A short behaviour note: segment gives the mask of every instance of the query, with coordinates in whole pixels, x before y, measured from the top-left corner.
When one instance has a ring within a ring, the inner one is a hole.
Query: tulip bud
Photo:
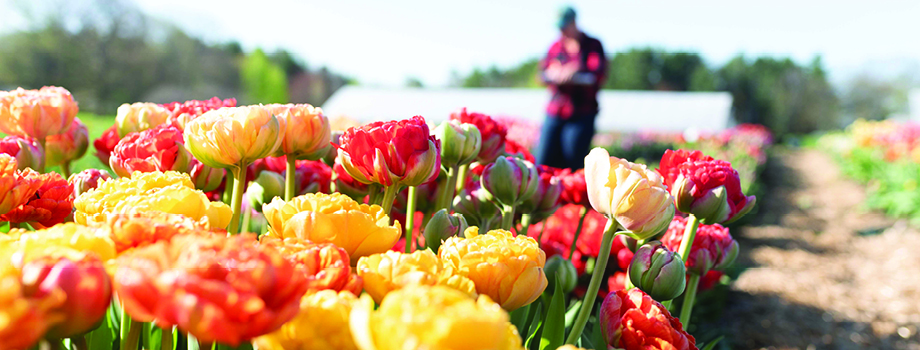
[[[480,150],[482,142],[481,134],[476,126],[472,124],[465,124],[455,120],[446,120],[433,130],[433,134],[441,141],[441,162],[444,167],[449,168],[456,166],[468,164],[476,160]]]
[[[87,169],[78,173],[72,174],[68,180],[69,183],[73,186],[74,192],[74,198],[78,197],[79,195],[97,187],[101,182],[112,178],[110,174],[105,170],[91,169]]]
[[[489,199],[507,206],[516,206],[520,204],[525,200],[533,196],[537,189],[539,181],[536,167],[531,163],[525,160],[509,157],[499,157],[495,162],[485,167],[481,177],[481,185],[487,192]]]
[[[271,171],[262,171],[256,179],[251,183],[247,192],[250,201],[250,205],[254,208],[261,209],[263,204],[269,203],[274,197],[284,197],[285,180],[282,175]]]
[[[217,168],[210,167],[193,158],[191,158],[189,165],[189,175],[196,189],[200,190],[203,192],[209,192],[218,188],[223,181],[226,174],[226,170]]]
[[[119,137],[124,137],[130,133],[147,130],[165,123],[170,115],[169,110],[158,104],[137,102],[132,104],[123,104],[117,109],[117,113],[115,121]]]
[[[677,210],[694,215],[704,224],[728,223],[738,219],[750,211],[757,200],[754,196],[745,196],[742,192],[738,173],[728,161],[717,160],[703,154],[699,151],[680,150],[676,151],[669,150],[663,155],[658,172],[663,176],[672,196],[674,197]]]
[[[87,151],[89,144],[88,130],[86,126],[80,119],[75,117],[68,129],[60,134],[48,136],[46,139],[45,152],[45,157],[46,166],[56,166],[74,161],[82,157]]]
[[[488,195],[486,191],[480,187],[479,183],[472,183],[471,185],[463,189],[455,199],[453,206],[455,211],[463,215],[467,222],[484,230],[488,228],[494,220],[500,216],[499,208],[487,198]]]
[[[446,209],[439,209],[428,222],[424,229],[425,238],[428,245],[433,251],[437,251],[442,241],[448,237],[455,236],[464,231],[469,226],[463,215],[458,213],[452,214],[448,214]]]
[[[560,196],[563,188],[559,178],[555,174],[559,170],[545,165],[537,165],[538,173],[538,184],[537,189],[532,196],[524,200],[520,205],[519,211],[522,213],[530,214],[532,218],[531,224],[539,222],[553,214],[560,207]]]
[[[338,154],[338,150],[337,146],[341,145],[340,140],[343,133],[342,131],[333,131],[331,134],[331,140],[330,144],[334,147],[330,147],[327,153],[322,159],[323,162],[331,167],[335,164],[335,160]]]
[[[546,274],[549,284],[545,292],[552,294],[555,290],[557,278],[560,285],[565,293],[573,291],[576,286],[578,277],[578,273],[572,262],[559,255],[554,255],[545,262],[544,273]]]
[[[63,291],[66,296],[66,301],[55,310],[64,316],[64,320],[50,328],[46,333],[46,337],[56,339],[69,337],[84,333],[96,327],[105,315],[111,300],[112,292],[111,281],[101,261],[93,255],[83,255],[81,260],[73,260],[66,258],[45,258],[31,261],[25,264],[22,269],[24,290],[26,294],[35,297],[41,297],[58,290]]]
[[[44,162],[45,158],[44,151],[38,143],[24,137],[11,135],[0,139],[0,153],[4,153],[16,158],[18,169],[23,170],[26,168],[43,169]]]
[[[629,278],[633,284],[648,294],[654,299],[660,301],[672,300],[683,293],[686,285],[686,270],[683,262],[677,254],[669,250],[659,242],[655,241],[644,245],[637,250],[629,267]]]

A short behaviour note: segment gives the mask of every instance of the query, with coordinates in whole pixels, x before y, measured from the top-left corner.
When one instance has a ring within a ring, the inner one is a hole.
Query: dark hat
[[[576,13],[573,7],[569,6],[566,6],[561,9],[560,10],[557,25],[558,29],[562,29],[571,23],[575,22],[576,17]]]

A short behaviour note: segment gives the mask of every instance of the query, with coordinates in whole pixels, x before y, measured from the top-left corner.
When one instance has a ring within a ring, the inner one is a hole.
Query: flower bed
[[[359,125],[337,131],[320,109],[307,105],[236,106],[235,99],[122,105],[114,124],[93,142],[96,157],[112,169],[86,169],[66,177],[44,169],[56,164],[64,172],[87,151],[88,129],[76,118],[77,102],[62,88],[0,92],[0,130],[10,135],[0,142],[0,217],[9,232],[0,236],[0,349],[52,348],[189,349],[207,347],[277,349],[565,349],[614,347],[628,349],[695,349],[700,345],[687,331],[699,290],[706,290],[734,260],[740,249],[725,226],[751,212],[755,202],[744,177],[730,162],[685,149],[662,151],[657,169],[616,157],[597,147],[585,160],[586,171],[573,171],[534,165],[528,149],[534,139],[509,134],[506,122],[462,109],[434,128],[421,117]],[[770,138],[759,129],[746,126],[674,145],[706,149],[709,154],[734,160],[755,174]],[[513,133],[534,133],[534,126],[518,123]]]

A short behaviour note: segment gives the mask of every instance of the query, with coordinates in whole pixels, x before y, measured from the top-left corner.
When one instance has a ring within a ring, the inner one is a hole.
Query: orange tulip
[[[44,144],[45,137],[64,133],[71,124],[78,111],[77,103],[68,90],[60,87],[47,86],[37,90],[25,90],[21,88],[7,92],[0,92],[0,131],[7,134],[32,137]]]
[[[295,238],[280,239],[272,236],[264,235],[260,239],[263,244],[267,244],[276,248],[291,262],[301,268],[306,278],[309,291],[329,290],[340,291],[348,291],[356,295],[361,293],[364,281],[352,271],[348,254],[345,250],[331,243],[313,243],[309,241]]]
[[[307,282],[296,266],[289,261],[276,249],[258,243],[253,235],[243,234],[229,237],[188,235],[177,236],[168,242],[161,241],[120,256],[114,276],[114,286],[126,314],[141,322],[154,322],[163,328],[175,325],[181,330],[193,334],[200,342],[217,342],[233,346],[255,337],[272,332],[297,315],[301,299],[307,288]]]
[[[63,319],[62,314],[52,311],[65,301],[66,297],[63,291],[57,290],[41,298],[27,296],[24,289],[21,271],[10,264],[9,254],[0,253],[0,281],[0,350],[27,349],[32,347],[44,334],[51,325]]]
[[[46,140],[45,151],[45,156],[46,166],[57,166],[72,162],[84,156],[89,146],[89,141],[88,130],[85,124],[78,118],[74,118],[72,122],[66,130],[60,134],[48,136]]]
[[[63,222],[72,214],[74,194],[73,187],[59,174],[54,172],[43,174],[27,169],[23,174],[25,178],[31,179],[40,185],[36,192],[23,204],[0,216],[0,220],[16,223],[28,223],[34,227],[39,228],[49,227]]]
[[[183,215],[151,211],[126,214],[111,215],[104,226],[114,243],[117,254],[120,255],[133,249],[153,244],[160,241],[167,241],[176,236],[186,234],[192,234],[207,235],[213,233],[208,230],[207,223],[194,220]]]

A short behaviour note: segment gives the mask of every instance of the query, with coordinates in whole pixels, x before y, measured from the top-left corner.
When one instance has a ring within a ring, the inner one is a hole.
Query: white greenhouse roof
[[[403,119],[416,115],[421,115],[431,122],[438,123],[460,107],[467,107],[469,111],[481,112],[494,116],[515,116],[540,123],[545,117],[545,106],[550,97],[546,89],[495,88],[450,88],[436,89],[414,88],[382,88],[355,86],[345,86],[332,95],[322,107],[325,114],[331,117],[344,116],[362,122]],[[599,95],[600,113],[597,120],[598,130],[638,131],[648,130],[669,131],[683,131],[688,129],[707,130],[720,130],[731,126],[731,115],[732,96],[727,92],[612,91],[604,89]]]

